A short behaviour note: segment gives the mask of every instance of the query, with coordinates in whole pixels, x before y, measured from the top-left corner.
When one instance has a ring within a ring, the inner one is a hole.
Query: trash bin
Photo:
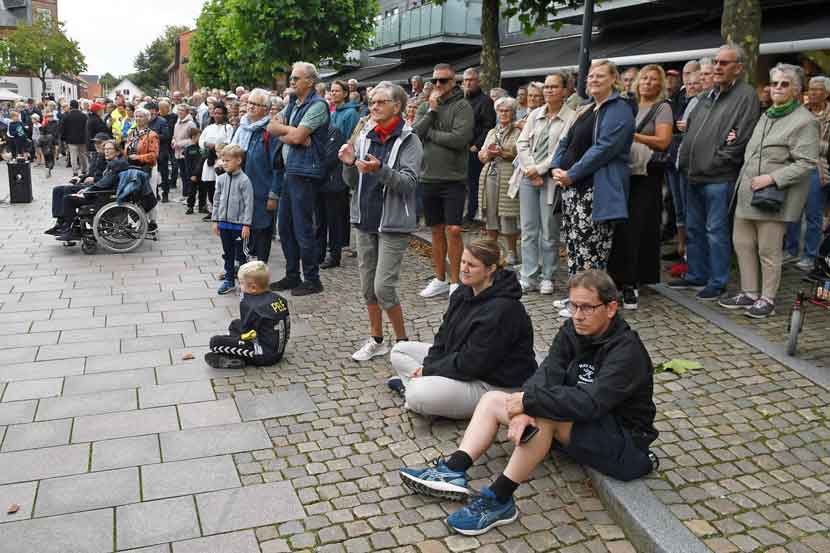
[[[20,161],[13,163],[7,163],[10,191],[10,203],[32,203],[31,163],[27,161]]]

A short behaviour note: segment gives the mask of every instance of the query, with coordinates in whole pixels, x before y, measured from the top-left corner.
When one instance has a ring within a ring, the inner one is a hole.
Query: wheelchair
[[[138,248],[145,239],[158,241],[158,231],[156,225],[150,222],[146,212],[138,198],[132,196],[127,202],[117,203],[115,191],[91,191],[84,194],[93,201],[79,206],[76,216],[70,225],[76,236],[80,236],[81,250],[84,254],[94,254],[100,246],[113,253],[129,253]],[[64,247],[76,246],[77,241],[64,241]]]

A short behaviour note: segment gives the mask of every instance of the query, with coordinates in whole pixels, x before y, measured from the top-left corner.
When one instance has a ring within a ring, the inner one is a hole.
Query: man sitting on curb
[[[569,282],[569,309],[573,316],[560,329],[545,360],[517,394],[492,390],[483,396],[475,411],[459,448],[449,458],[436,460],[434,466],[423,469],[401,468],[400,473],[402,483],[417,493],[448,499],[459,500],[469,495],[467,470],[493,443],[500,425],[508,425],[508,439],[516,445],[505,471],[465,507],[450,515],[446,522],[458,532],[467,535],[479,535],[496,526],[512,523],[518,516],[513,495],[516,489],[547,456],[552,445],[565,452],[577,462],[624,481],[636,479],[657,468],[657,457],[647,449],[657,436],[653,423],[656,411],[653,399],[653,367],[649,356],[639,337],[618,314],[617,288],[606,272],[589,270],[573,276]]]

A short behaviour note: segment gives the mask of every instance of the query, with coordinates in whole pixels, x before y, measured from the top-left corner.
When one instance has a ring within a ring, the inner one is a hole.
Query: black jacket
[[[112,138],[112,134],[110,129],[98,115],[94,113],[90,113],[87,118],[87,140],[88,150],[91,152],[95,151],[94,137],[99,133],[103,133]]]
[[[79,177],[79,183],[83,184],[83,182],[86,178],[91,177],[96,181],[98,181],[103,177],[107,164],[105,157],[97,152],[91,158],[91,160],[87,172]]]
[[[188,170],[189,177],[196,176],[198,182],[201,182],[201,176],[202,172],[203,160],[199,146],[195,144],[189,144],[184,151],[184,157]]]
[[[160,147],[169,147],[172,139],[172,130],[167,121],[163,116],[158,115],[157,117],[149,121],[148,126],[151,129],[156,132],[159,138],[159,143]]]
[[[71,109],[69,112],[64,114],[60,120],[60,132],[62,140],[66,143],[73,145],[82,145],[88,143],[87,130],[87,116],[78,109]]]
[[[242,338],[248,338],[244,335],[251,331],[255,331],[255,348],[261,348],[260,353],[267,359],[278,360],[282,355],[290,335],[290,323],[288,303],[281,295],[269,291],[258,295],[244,294],[240,302],[240,327]]]
[[[495,128],[497,120],[493,102],[489,96],[480,90],[477,93],[466,97],[473,110],[474,116],[474,127],[473,138],[471,144],[477,146],[480,150],[490,129]]]
[[[119,156],[108,162],[100,180],[96,181],[88,188],[95,191],[108,190],[117,190],[120,173],[130,168],[127,161],[123,156]]]
[[[462,381],[480,380],[497,387],[518,388],[536,371],[537,365],[533,349],[533,331],[530,318],[520,300],[522,293],[516,273],[502,269],[495,272],[493,284],[475,297],[470,287],[462,285],[451,295],[448,309],[423,365],[423,376],[440,376]]]
[[[572,319],[566,322],[556,336],[547,356],[537,371],[524,385],[523,407],[526,414],[553,420],[580,422],[595,421],[610,413],[628,430],[642,441],[652,442],[658,434],[653,425],[656,409],[653,399],[653,367],[649,356],[639,337],[618,314],[606,333],[598,338],[577,335]]]

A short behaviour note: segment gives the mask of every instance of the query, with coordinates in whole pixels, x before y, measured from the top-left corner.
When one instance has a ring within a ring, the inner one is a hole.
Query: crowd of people
[[[584,464],[623,480],[638,478],[657,466],[649,446],[655,439],[651,360],[639,339],[622,319],[619,309],[638,309],[640,287],[661,280],[661,258],[677,260],[672,288],[697,290],[696,297],[761,319],[773,314],[785,256],[797,256],[803,215],[807,224],[800,267],[810,269],[817,254],[827,202],[830,79],[782,63],[771,69],[769,87],[756,90],[744,81],[745,54],[739,46],[727,43],[713,57],[687,62],[681,71],[652,64],[622,71],[609,60],[595,60],[588,70],[585,99],[575,91],[575,74],[559,70],[517,89],[515,99],[503,88],[482,91],[478,71],[437,64],[430,81],[413,76],[409,91],[389,81],[363,88],[355,80],[322,83],[314,64],[294,63],[287,88],[280,96],[264,89],[196,92],[187,101],[176,91],[171,98],[68,104],[68,112],[43,112],[43,119],[55,120],[78,181],[54,189],[53,213],[58,220],[51,233],[66,233],[78,189],[109,186],[126,165],[157,176],[159,201],[167,203],[180,178],[186,214],[202,213],[222,242],[225,268],[218,294],[233,292],[240,274],[244,311],[226,336],[211,341],[210,364],[219,367],[273,363],[281,357],[290,331],[282,290],[300,296],[324,292],[319,270],[338,269],[354,237],[361,291],[367,309],[368,337],[352,357],[361,363],[388,354],[395,374],[387,383],[413,413],[472,420],[457,451],[426,469],[402,468],[401,481],[416,492],[450,499],[469,496],[467,470],[492,442],[501,424],[516,447],[504,473],[447,521],[460,533],[476,535],[517,518],[513,493],[554,445]],[[409,340],[398,285],[410,238],[422,221],[431,231],[433,276],[419,295],[425,298],[449,298],[443,322],[431,344]],[[560,258],[567,258],[568,281],[557,283],[563,295],[553,302],[564,322],[545,359],[537,368],[531,320],[520,299],[528,293],[555,294]],[[272,283],[266,267],[276,231],[285,259],[285,275]],[[731,295],[726,290],[733,251],[738,257],[740,288]],[[661,237],[677,234],[677,251],[661,256]],[[484,236],[464,246],[463,228],[479,227]],[[263,350],[252,330],[262,323],[268,347]],[[10,117],[9,136],[17,134],[22,113]],[[393,345],[384,337],[384,312],[394,332]]]

